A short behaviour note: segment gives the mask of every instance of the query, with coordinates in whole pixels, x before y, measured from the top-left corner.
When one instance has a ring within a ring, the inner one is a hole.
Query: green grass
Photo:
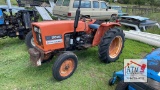
[[[0,3],[1,5],[6,4],[5,1],[6,0],[1,0]]]
[[[12,5],[17,5],[17,1],[15,0],[10,0]],[[0,4],[2,5],[6,5],[6,1],[5,3],[6,0],[0,0]]]
[[[148,28],[145,32],[147,32],[155,34],[159,34],[160,36],[160,29],[159,29],[156,27],[150,27],[152,28]]]
[[[123,52],[120,57],[117,61],[109,64],[105,64],[101,62],[100,61],[97,54],[97,47],[94,47],[87,50],[74,52],[78,55],[79,60],[78,67],[74,74],[69,78],[65,80],[60,82],[53,79],[51,69],[53,64],[56,57],[49,63],[46,63],[39,67],[35,67],[30,64],[29,59],[29,55],[27,51],[27,49],[24,43],[24,41],[19,40],[16,38],[9,38],[5,39],[1,39],[0,42],[0,71],[0,86],[1,90],[29,90],[60,90],[114,90],[114,89],[116,85],[112,86],[108,86],[108,81],[111,77],[113,73],[113,71],[117,71],[122,69],[123,67],[123,60],[132,58],[133,59],[141,58],[151,51],[153,47],[142,43],[130,40],[126,40],[125,45]]]

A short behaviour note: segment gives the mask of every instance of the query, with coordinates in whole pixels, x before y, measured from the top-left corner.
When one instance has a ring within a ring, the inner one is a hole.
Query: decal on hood
[[[46,41],[47,46],[48,45],[53,44],[62,43],[63,42],[62,37],[62,35],[54,35],[52,36],[47,36],[45,37]]]

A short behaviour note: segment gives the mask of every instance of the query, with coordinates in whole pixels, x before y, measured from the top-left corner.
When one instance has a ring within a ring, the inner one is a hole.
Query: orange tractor
[[[55,79],[60,81],[66,79],[72,75],[77,67],[78,59],[76,55],[72,52],[70,51],[86,49],[91,47],[98,46],[98,54],[102,62],[108,63],[116,61],[121,53],[124,46],[124,35],[123,31],[116,27],[120,26],[120,24],[118,23],[111,22],[105,23],[107,22],[101,23],[97,23],[97,21],[90,18],[90,17],[82,15],[80,20],[79,21],[80,15],[80,8],[81,0],[79,0],[79,6],[76,12],[75,20],[54,21],[48,21],[38,22],[32,23],[32,35],[33,33],[35,47],[29,49],[30,59],[32,63],[38,66],[40,66],[42,62],[43,63],[52,59],[52,57],[58,53],[60,53],[60,54],[55,62],[54,62],[52,70],[53,72],[53,76]]]

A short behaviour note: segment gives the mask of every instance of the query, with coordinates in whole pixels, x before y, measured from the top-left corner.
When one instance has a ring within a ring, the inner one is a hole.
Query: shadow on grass
[[[6,47],[10,47],[14,45],[15,46],[16,46],[20,45],[24,43],[24,40],[20,40],[17,38],[6,38],[4,39],[0,39],[0,49]]]
[[[82,59],[84,59],[90,57],[94,57],[92,56],[97,57],[98,57],[98,49],[95,47],[91,47],[93,48],[89,48],[85,50],[76,51],[75,53],[78,54],[76,55]]]

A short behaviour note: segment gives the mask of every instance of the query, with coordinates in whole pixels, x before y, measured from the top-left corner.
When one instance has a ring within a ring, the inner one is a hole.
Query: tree
[[[160,6],[160,0],[147,0],[149,5],[154,6]]]
[[[147,4],[151,6],[160,6],[160,0],[118,0],[119,3],[124,4],[135,4],[140,6],[143,5]]]
[[[137,6],[144,5],[145,5],[146,1],[147,0],[134,0],[134,4],[139,5]]]
[[[157,0],[156,4],[154,5],[158,7],[160,6],[160,0]]]

